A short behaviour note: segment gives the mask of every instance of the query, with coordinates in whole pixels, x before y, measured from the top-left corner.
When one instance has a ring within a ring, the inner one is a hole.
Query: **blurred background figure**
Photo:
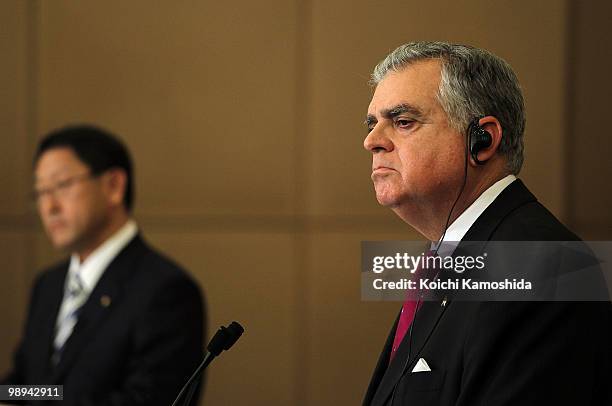
[[[2,384],[64,385],[63,405],[169,405],[202,358],[204,319],[200,289],[182,268],[153,249],[145,242],[131,213],[134,196],[132,163],[128,151],[116,137],[99,128],[84,125],[64,128],[51,133],[40,142],[34,160],[34,197],[43,226],[54,247],[71,254],[70,258],[42,272],[34,284],[22,339],[15,354],[12,370]]]

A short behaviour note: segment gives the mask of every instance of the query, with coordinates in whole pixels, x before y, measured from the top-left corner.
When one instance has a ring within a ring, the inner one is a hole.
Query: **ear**
[[[108,201],[111,206],[122,206],[127,186],[127,176],[125,170],[118,168],[113,168],[104,173],[104,178],[105,190]]]
[[[479,120],[479,126],[491,136],[491,145],[479,151],[477,156],[479,161],[485,162],[491,159],[496,153],[500,145],[503,134],[503,130],[501,124],[497,118],[493,116],[485,116]],[[476,162],[470,156],[470,162],[473,166],[477,166]]]

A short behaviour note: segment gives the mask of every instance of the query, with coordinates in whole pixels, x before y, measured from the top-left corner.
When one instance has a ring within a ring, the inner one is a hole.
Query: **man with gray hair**
[[[580,240],[542,206],[517,177],[523,162],[523,139],[525,116],[523,97],[515,74],[506,62],[487,51],[467,46],[436,42],[420,42],[401,45],[376,66],[371,78],[375,89],[367,114],[368,133],[363,146],[372,153],[372,179],[378,201],[431,241],[576,241]],[[612,400],[608,383],[611,373],[612,312],[609,302],[578,303],[453,301],[445,299],[438,301],[406,300],[383,348],[364,400],[364,405],[572,405],[609,405]]]

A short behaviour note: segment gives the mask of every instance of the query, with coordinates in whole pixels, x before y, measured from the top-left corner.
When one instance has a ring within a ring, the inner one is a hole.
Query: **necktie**
[[[392,361],[402,341],[410,327],[421,303],[421,300],[413,300],[409,296],[403,304],[401,311],[400,318],[396,330],[391,353],[390,356],[390,361]],[[429,251],[422,257],[425,261],[429,258],[434,256],[436,252]],[[414,275],[417,276],[422,270],[422,262],[416,270]]]
[[[87,297],[87,294],[78,272],[71,273],[70,271],[68,285],[64,293],[64,299],[61,306],[57,321],[55,338],[53,343],[54,351],[52,360],[56,365],[59,361],[64,345],[71,334],[78,319],[78,314]]]

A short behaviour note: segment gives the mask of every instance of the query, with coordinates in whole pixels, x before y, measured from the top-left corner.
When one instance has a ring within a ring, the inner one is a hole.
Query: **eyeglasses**
[[[45,188],[37,189],[32,192],[32,198],[34,202],[39,203],[44,196],[47,195],[53,196],[55,198],[65,198],[69,196],[72,190],[72,186],[79,182],[87,180],[92,179],[99,175],[88,173],[86,174],[76,175],[63,180],[58,182],[53,186]]]

